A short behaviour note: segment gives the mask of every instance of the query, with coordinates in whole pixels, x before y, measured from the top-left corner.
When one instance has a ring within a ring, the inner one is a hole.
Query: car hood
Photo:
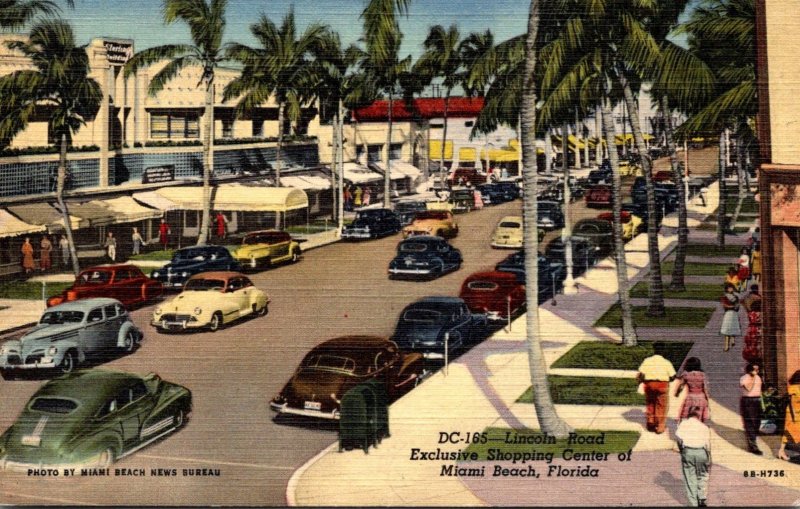
[[[182,261],[171,262],[165,265],[156,271],[166,273],[167,271],[176,272],[200,270],[207,266],[208,262],[204,261],[190,260],[180,260]]]
[[[185,310],[191,310],[197,307],[206,306],[221,298],[223,294],[213,291],[183,291],[182,293],[161,305],[162,313],[173,312]]]
[[[3,436],[5,443],[5,455],[7,460],[25,463],[46,464],[57,464],[75,460],[69,454],[73,440],[81,431],[85,424],[83,417],[71,415],[43,414],[25,411],[15,423]]]
[[[444,326],[443,324],[435,324],[420,322],[403,322],[396,329],[393,339],[401,348],[411,346],[418,342],[427,341],[438,341]]]
[[[83,327],[83,323],[67,323],[65,324],[38,324],[21,338],[23,344],[34,342],[44,339],[54,341],[66,338],[73,335],[77,335],[78,331]]]
[[[242,257],[246,258],[250,256],[253,252],[270,248],[271,244],[252,244],[248,245],[243,245],[239,247],[234,251],[233,256],[236,257]]]
[[[434,229],[438,227],[449,227],[448,223],[444,222],[440,220],[417,220],[412,223],[408,228],[415,229]]]

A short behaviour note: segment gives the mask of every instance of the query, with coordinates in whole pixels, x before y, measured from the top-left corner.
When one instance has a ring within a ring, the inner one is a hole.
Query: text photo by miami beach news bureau
[[[26,476],[33,477],[148,477],[222,477],[221,469],[215,468],[151,468],[147,469],[143,468],[29,468]]]
[[[605,463],[615,461],[622,462],[631,461],[632,451],[615,453],[585,450],[586,445],[605,445],[606,436],[604,432],[593,434],[570,433],[566,441],[566,446],[557,452],[536,450],[536,445],[556,445],[556,439],[548,435],[523,435],[509,430],[503,439],[487,439],[501,443],[498,447],[487,448],[484,459],[477,451],[459,449],[454,451],[444,450],[439,447],[429,450],[411,447],[409,460],[414,461],[427,461],[442,462],[439,476],[478,477],[516,477],[531,478],[550,477],[599,477],[601,468]],[[468,434],[440,432],[438,443],[487,443],[485,433]],[[545,463],[547,468],[540,468],[532,463]],[[532,445],[531,449],[520,449],[520,445]],[[491,461],[502,462],[502,464],[484,464]],[[576,450],[569,446],[581,446],[581,451]],[[552,464],[563,460],[565,464]],[[502,447],[507,444],[515,447]]]

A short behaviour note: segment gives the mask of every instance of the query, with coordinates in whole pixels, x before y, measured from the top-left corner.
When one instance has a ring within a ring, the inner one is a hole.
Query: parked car
[[[499,190],[492,187],[492,184],[482,184],[475,188],[476,191],[480,193],[481,200],[484,207],[487,206],[496,205],[503,202],[502,194]]]
[[[523,243],[523,218],[520,216],[507,216],[502,218],[496,227],[492,236],[491,246],[494,248],[521,248]]]
[[[626,211],[631,213],[636,216],[640,217],[642,220],[643,230],[646,231],[648,226],[648,219],[649,215],[646,203],[637,202],[639,203],[622,203],[622,211]],[[655,207],[656,215],[656,222],[657,226],[660,226],[663,218],[663,209],[660,207]]]
[[[356,385],[373,380],[385,381],[390,401],[403,396],[426,377],[423,355],[416,353],[403,353],[395,343],[385,338],[370,336],[345,336],[326,341],[313,348],[304,358],[295,372],[276,397],[271,400],[270,408],[279,414],[290,414],[339,420],[341,397]]]
[[[604,208],[611,207],[613,199],[613,192],[611,187],[606,185],[597,185],[589,189],[589,190],[585,195],[585,202],[587,207]]]
[[[581,275],[594,265],[598,258],[596,250],[593,244],[584,238],[571,236],[573,277],[577,277]],[[549,242],[545,250],[545,256],[551,261],[561,263],[564,269],[566,275],[566,258],[565,247],[562,238],[558,237]]]
[[[30,472],[29,468],[107,467],[119,459],[181,428],[186,422],[192,408],[192,397],[189,389],[164,380],[152,373],[144,376],[128,373],[96,369],[77,371],[66,376],[49,381],[34,393],[15,422],[0,437],[0,465],[4,470]]]
[[[224,246],[194,246],[176,250],[170,262],[164,266],[151,272],[151,278],[162,283],[165,288],[180,289],[191,276],[202,272],[223,270],[240,272],[242,268],[240,264]]]
[[[449,355],[464,350],[483,339],[487,320],[485,314],[473,314],[463,299],[455,297],[433,296],[423,298],[405,307],[399,316],[393,339],[402,350],[422,353],[426,359],[444,359],[446,346]]]
[[[77,366],[91,360],[107,360],[112,356],[132,352],[143,337],[142,333],[133,323],[123,305],[118,300],[107,298],[90,298],[61,304],[47,309],[37,324],[20,338],[6,341],[0,345],[0,374],[4,379],[25,372],[54,368],[68,374]]]
[[[414,236],[402,241],[398,244],[396,257],[390,261],[388,270],[390,279],[401,278],[435,278],[459,269],[462,263],[462,256],[459,250],[453,247],[440,237],[428,236]]]
[[[164,288],[160,282],[147,277],[136,265],[123,264],[125,265],[111,265],[92,267],[80,272],[71,286],[58,295],[50,297],[47,301],[47,306],[51,307],[66,302],[97,297],[106,297],[113,298],[121,302],[127,307],[144,304],[161,296]]]
[[[459,229],[452,212],[441,210],[425,210],[427,211],[418,212],[411,224],[403,228],[403,237],[406,238],[410,236],[421,235],[427,235],[436,236],[444,238],[452,238],[457,236]]]
[[[297,262],[302,254],[300,245],[288,232],[275,230],[267,230],[247,233],[242,240],[242,245],[232,254],[243,266],[251,269],[268,268],[276,264],[287,262]]]
[[[612,179],[612,172],[610,166],[608,166],[608,169],[600,168],[602,169],[594,170],[590,171],[587,177],[589,184],[593,185],[606,184],[610,184]]]
[[[358,211],[355,218],[351,224],[343,228],[342,235],[342,240],[357,240],[372,239],[387,236],[399,232],[402,228],[399,218],[394,212],[388,209],[378,208],[380,209],[370,209]]]
[[[453,186],[464,185],[468,183],[474,186],[476,186],[487,182],[487,175],[478,171],[476,168],[466,167],[459,167],[450,173],[447,179],[448,185]]]
[[[452,205],[451,212],[458,213],[462,213],[469,212],[476,208],[475,197],[475,190],[471,188],[463,188],[459,189],[453,189],[448,200]]]
[[[545,256],[539,253],[538,258],[538,288],[539,302],[542,302],[553,296],[556,291],[561,287],[563,282],[566,277],[566,270],[563,262]],[[510,255],[500,262],[495,265],[495,271],[507,272],[513,274],[521,284],[525,284],[525,253],[523,249]]]
[[[249,315],[265,316],[268,312],[269,298],[265,292],[255,287],[249,278],[238,272],[205,272],[191,277],[187,282],[182,293],[171,300],[157,307],[153,312],[151,324],[158,329],[166,331],[206,328],[212,332],[216,331],[223,325]]]
[[[646,230],[641,218],[628,212],[629,211],[621,211],[622,235],[623,241],[627,242],[640,233]],[[605,212],[598,215],[597,219],[603,220],[612,223],[612,229],[613,227],[613,212]]]
[[[465,302],[471,312],[485,314],[488,321],[504,321],[511,317],[515,316],[525,308],[526,298],[525,285],[517,280],[516,275],[508,272],[500,271],[477,272],[469,276],[463,283],[459,295]]]
[[[611,222],[597,219],[581,219],[573,227],[572,232],[572,236],[586,239],[593,245],[596,255],[595,259],[602,259],[614,252],[613,228]]]
[[[553,201],[538,201],[538,227],[548,231],[563,228],[565,225],[565,221],[561,203]]]
[[[673,171],[669,170],[660,170],[654,174],[653,179],[654,182],[674,182],[674,175]]]
[[[493,185],[501,190],[506,198],[506,201],[512,201],[516,199],[521,198],[521,190],[519,186],[516,182],[508,181],[499,181],[493,184]]]
[[[678,203],[678,192],[677,187],[674,183],[668,182],[654,182],[654,189],[657,209],[661,209],[661,214],[668,214],[677,209]],[[634,203],[647,204],[647,199],[646,186],[644,177],[637,177],[634,182],[631,189],[631,196]]]
[[[418,212],[423,212],[427,210],[427,203],[420,201],[406,201],[396,203],[394,212],[396,213],[402,225],[405,226],[412,222]]]

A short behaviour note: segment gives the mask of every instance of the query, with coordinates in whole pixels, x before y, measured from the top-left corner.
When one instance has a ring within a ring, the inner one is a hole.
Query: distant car
[[[487,320],[485,315],[472,313],[465,302],[460,298],[454,297],[434,296],[421,299],[405,307],[399,316],[393,339],[402,350],[422,353],[427,359],[444,359],[446,342],[449,354],[464,350],[483,339]]]
[[[506,201],[512,201],[516,199],[521,198],[521,190],[517,183],[508,181],[499,181],[493,184],[493,185],[501,190],[506,198]]]
[[[493,205],[515,200],[518,195],[518,192],[512,192],[511,189],[519,189],[512,183],[507,183],[511,185],[504,186],[499,183],[480,184],[476,189],[480,191],[485,202],[485,197],[488,197]]]
[[[247,233],[242,240],[242,245],[232,254],[243,266],[251,269],[268,268],[274,265],[285,262],[298,262],[302,253],[300,245],[288,232],[275,230],[267,230]]]
[[[475,197],[475,190],[470,188],[462,188],[460,189],[453,189],[448,200],[452,205],[452,212],[457,213],[466,213],[476,208]]]
[[[538,256],[538,270],[539,302],[542,302],[553,296],[554,292],[560,288],[566,276],[566,270],[563,262],[546,257],[540,253]],[[495,271],[507,272],[514,275],[519,283],[525,284],[525,251],[521,250],[510,255],[500,262],[495,265]]]
[[[614,241],[612,224],[608,221],[597,219],[580,219],[573,227],[571,236],[583,238],[589,241],[594,247],[596,259],[602,259],[614,252]]]
[[[496,227],[492,236],[491,246],[494,248],[521,248],[523,244],[523,218],[520,216],[507,216],[502,218]]]
[[[653,175],[653,182],[674,182],[674,173],[670,170],[660,170]]]
[[[255,287],[248,277],[236,272],[205,272],[191,277],[185,286],[183,292],[171,300],[157,307],[153,312],[151,324],[158,329],[168,331],[205,328],[213,332],[218,330],[223,325],[249,315],[265,316],[268,312],[269,298],[265,292]]]
[[[227,248],[220,246],[195,246],[176,250],[173,255],[172,260],[166,265],[151,272],[151,278],[162,283],[165,288],[176,289],[182,288],[186,281],[192,276],[199,273],[209,271],[235,271],[240,272],[242,268],[240,263],[231,255]]]
[[[503,200],[498,190],[491,187],[491,184],[483,184],[483,185],[476,187],[475,190],[480,193],[480,196],[483,206],[487,206],[496,205],[502,202]]]
[[[585,195],[585,202],[587,207],[603,208],[612,207],[613,196],[612,187],[605,185],[596,185],[588,190],[588,191]]]
[[[342,235],[342,239],[347,240],[358,240],[373,239],[398,233],[402,228],[399,218],[394,212],[388,209],[379,208],[381,209],[370,209],[358,211],[355,218],[351,224],[343,228]]]
[[[654,190],[656,202],[656,208],[660,209],[662,214],[668,214],[677,209],[678,203],[678,193],[677,186],[671,182],[654,182]],[[634,182],[631,189],[631,198],[634,203],[647,204],[647,198],[646,185],[644,177],[637,177]]]
[[[427,210],[427,206],[426,202],[418,201],[408,201],[396,203],[394,211],[397,215],[402,225],[405,226],[412,222],[418,212],[422,212]]]
[[[451,172],[447,179],[449,186],[456,186],[468,183],[474,186],[476,186],[487,182],[487,175],[478,171],[476,168],[466,167],[460,167]]]
[[[587,179],[589,184],[593,185],[606,184],[610,184],[612,179],[612,172],[609,165],[608,169],[604,169],[592,170],[588,175]]]
[[[92,267],[80,272],[71,286],[58,295],[51,297],[47,300],[47,306],[51,307],[65,302],[97,297],[109,297],[120,301],[127,307],[143,304],[160,297],[163,292],[163,287],[161,283],[147,277],[138,266],[126,264],[122,265],[111,265]]]
[[[627,242],[646,229],[641,218],[626,211],[621,211],[622,235],[623,241]],[[613,212],[605,212],[598,215],[597,219],[603,220],[611,222],[613,228]]]
[[[508,272],[498,271],[477,272],[469,276],[463,283],[458,297],[464,300],[471,312],[485,314],[488,321],[504,321],[511,317],[515,316],[525,308],[526,300],[525,285],[517,280],[516,275]]]
[[[576,237],[571,237],[573,278],[581,275],[594,265],[598,258],[598,254],[593,244],[584,238]],[[565,246],[562,239],[559,237],[552,240],[545,249],[545,256],[550,260],[561,263],[566,274],[566,259]]]
[[[145,376],[97,369],[79,371],[50,381],[34,393],[13,425],[0,436],[0,465],[4,470],[27,472],[32,468],[107,467],[119,459],[181,428],[186,422],[192,407],[191,392],[185,387],[164,381],[152,373]]]
[[[142,333],[133,323],[123,305],[118,300],[107,298],[91,298],[61,304],[47,309],[36,325],[20,338],[6,341],[0,345],[0,373],[4,378],[11,377],[22,372],[54,368],[64,373],[68,373],[88,360],[106,360],[110,357],[132,352],[143,337]]]
[[[435,278],[459,269],[462,263],[462,256],[459,250],[453,247],[440,237],[428,236],[414,236],[402,241],[398,244],[396,257],[390,261],[388,270],[390,279],[403,278],[417,279],[422,278]]]
[[[276,397],[270,403],[270,408],[279,414],[291,414],[329,419],[340,419],[340,402],[344,394],[357,385],[372,380],[379,380],[387,385],[389,399],[393,401],[414,388],[426,375],[423,356],[418,353],[403,353],[394,342],[384,338],[369,336],[345,336],[326,341],[313,348],[304,358],[295,372]]]
[[[452,212],[441,210],[425,210],[427,211],[418,212],[411,224],[403,228],[403,237],[406,238],[410,236],[421,235],[427,235],[436,236],[444,238],[452,238],[457,236],[459,229]]]
[[[561,203],[553,201],[539,201],[537,205],[538,209],[538,227],[548,231],[562,228],[566,225]]]

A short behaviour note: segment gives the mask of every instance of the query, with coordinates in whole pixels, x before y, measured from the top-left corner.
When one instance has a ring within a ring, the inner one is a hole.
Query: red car
[[[595,185],[585,194],[585,200],[587,207],[596,207],[600,208],[611,207],[613,196],[612,189],[610,186],[602,185]]]
[[[466,185],[469,182],[473,187],[487,182],[487,175],[480,173],[477,169],[468,167],[461,167],[453,171],[448,177],[448,183],[452,186]]]
[[[674,177],[674,173],[669,170],[662,170],[655,173],[653,177],[653,182],[669,182],[673,181]]]
[[[55,306],[64,302],[97,297],[110,297],[118,300],[128,307],[139,304],[143,304],[162,295],[163,288],[161,283],[146,276],[136,265],[110,265],[88,268],[80,273],[71,287],[67,289],[60,295],[54,296],[47,300],[47,307]]]
[[[526,302],[525,286],[518,282],[516,274],[510,272],[492,271],[475,273],[468,277],[462,285],[459,297],[463,299],[472,313],[486,313],[488,321],[503,321],[509,318],[509,313],[513,316],[524,309]]]

